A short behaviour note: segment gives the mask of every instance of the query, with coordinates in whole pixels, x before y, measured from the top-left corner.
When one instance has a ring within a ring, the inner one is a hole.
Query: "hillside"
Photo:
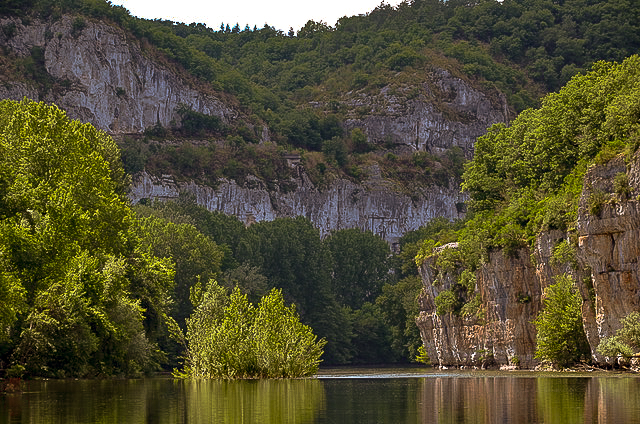
[[[398,239],[402,234],[439,215],[452,219],[464,216],[463,197],[457,193],[464,159],[472,158],[475,140],[494,123],[511,121],[521,109],[535,104],[544,91],[556,88],[597,59],[620,60],[638,49],[637,7],[627,1],[604,5],[573,1],[556,4],[547,2],[483,1],[475,3],[415,1],[393,8],[384,4],[367,14],[342,19],[333,26],[311,21],[296,34],[279,32],[267,25],[262,29],[224,25],[218,30],[201,25],[136,19],[124,9],[101,1],[57,1],[7,2],[0,10],[0,42],[4,50],[0,96],[19,100],[22,96],[54,102],[68,111],[71,117],[90,122],[118,137],[126,171],[138,175],[135,199],[154,197],[156,192],[174,192],[192,184],[209,193],[197,201],[247,220],[301,214],[313,219],[323,232],[354,226]],[[327,201],[316,207],[304,200],[292,207],[287,192],[303,199],[325,197],[333,190],[340,191],[335,204],[346,204],[350,198],[361,198],[364,205],[377,204],[344,221]],[[224,201],[229,206],[221,206],[220,184],[238,184],[238,190],[253,194]],[[383,190],[395,201],[375,202],[375,193]],[[255,197],[274,199],[246,208]],[[300,167],[291,167],[287,158],[300,156]],[[168,187],[162,188],[162,175],[171,175]],[[302,212],[329,208],[329,212]],[[309,187],[318,194],[305,195]],[[389,224],[377,225],[378,218]]]

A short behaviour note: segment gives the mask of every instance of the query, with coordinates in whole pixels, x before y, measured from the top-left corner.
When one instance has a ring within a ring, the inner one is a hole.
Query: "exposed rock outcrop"
[[[417,86],[409,86],[393,89],[389,86],[385,87],[376,95],[361,93],[347,93],[345,103],[350,113],[345,125],[349,129],[358,127],[364,129],[370,142],[391,144],[408,146],[417,151],[428,151],[434,153],[441,153],[454,146],[459,146],[470,159],[476,138],[486,133],[487,128],[496,123],[509,121],[509,111],[505,96],[495,92],[493,101],[488,94],[473,88],[470,84],[442,69],[434,69],[430,74],[428,80]]]
[[[583,300],[582,311],[584,327],[594,361],[603,364],[610,360],[597,354],[596,349],[602,338],[612,336],[620,326],[620,319],[632,312],[640,310],[640,279],[638,261],[640,252],[640,157],[638,153],[628,168],[621,156],[604,165],[592,167],[585,176],[578,217],[576,233],[565,233],[556,230],[542,233],[538,236],[534,250],[522,249],[515,255],[507,256],[501,251],[492,252],[487,262],[476,273],[476,290],[480,295],[479,317],[471,316],[463,317],[452,312],[441,316],[436,313],[435,299],[441,293],[454,287],[457,283],[451,275],[436,280],[434,273],[435,257],[428,258],[422,265],[421,270],[424,288],[420,298],[420,313],[417,320],[427,352],[432,362],[441,366],[516,366],[531,368],[538,364],[534,357],[536,332],[532,322],[541,310],[544,289],[554,283],[553,276],[566,273],[574,277]],[[564,263],[554,263],[553,256],[554,248],[563,240],[574,246],[576,254],[574,260]],[[615,188],[613,182],[617,175],[621,175]]]
[[[179,122],[177,107],[183,104],[198,112],[219,117],[228,124],[238,114],[214,93],[194,88],[175,70],[151,57],[150,51],[142,51],[139,42],[128,37],[122,29],[108,23],[82,18],[84,25],[80,30],[71,15],[65,15],[54,21],[31,20],[27,26],[18,18],[0,19],[0,27],[11,25],[16,28],[10,39],[0,30],[0,46],[21,59],[33,55],[34,47],[43,53],[44,64],[35,62],[35,66],[44,66],[49,77],[57,83],[55,89],[40,93],[28,83],[17,81],[6,81],[0,85],[0,97],[21,100],[24,96],[37,100],[52,102],[65,109],[71,118],[89,122],[100,129],[113,133],[137,133],[157,124],[169,127],[172,121]]]
[[[586,334],[591,346],[594,357],[599,361],[605,360],[594,351],[601,338],[614,335],[616,330],[620,328],[619,321],[631,312],[640,310],[640,272],[638,260],[640,256],[640,157],[637,153],[628,170],[622,157],[617,158],[606,165],[590,169],[586,175],[577,228],[579,237],[578,258],[588,278],[579,285],[585,303],[583,307],[583,319]],[[620,178],[617,187],[613,187],[616,176],[626,174],[627,186],[624,182],[625,178]],[[601,208],[597,207],[598,198],[602,203]],[[595,208],[596,215],[591,215]]]
[[[117,26],[101,21],[64,15],[56,20],[30,19],[26,25],[18,18],[0,18],[0,27],[13,27],[9,36],[0,30],[0,46],[12,57],[34,59],[34,65],[43,67],[43,76],[55,84],[44,91],[20,76],[0,73],[0,98],[20,99],[24,97],[52,102],[66,110],[71,118],[88,122],[113,134],[138,133],[159,123],[165,127],[180,121],[175,109],[182,103],[198,112],[218,116],[227,124],[240,115],[228,100],[201,84],[195,87],[196,82],[172,65],[151,47],[141,48],[140,43]],[[345,93],[340,102],[348,113],[344,125],[346,129],[362,128],[371,143],[394,145],[415,150],[440,153],[454,146],[460,146],[470,159],[475,139],[486,132],[486,128],[497,122],[509,122],[509,112],[505,97],[494,90],[483,92],[445,70],[433,67],[426,80],[418,84],[389,84],[375,93],[360,91]],[[33,57],[34,48],[39,49],[43,57]],[[270,137],[265,127],[262,132],[263,141]]]
[[[323,236],[334,230],[349,228],[358,228],[371,231],[393,244],[405,233],[418,228],[435,217],[460,218],[464,213],[461,207],[465,197],[458,190],[432,186],[410,196],[403,193],[389,181],[373,178],[361,184],[341,179],[334,181],[327,189],[317,190],[300,167],[294,191],[269,191],[261,181],[254,177],[241,187],[235,181],[221,180],[216,188],[199,186],[191,182],[177,184],[169,174],[160,179],[143,172],[136,176],[130,195],[133,203],[145,198],[171,199],[177,197],[181,191],[192,193],[198,203],[214,211],[219,211],[237,217],[248,225],[253,222],[268,221],[281,217],[303,216],[311,220]]]

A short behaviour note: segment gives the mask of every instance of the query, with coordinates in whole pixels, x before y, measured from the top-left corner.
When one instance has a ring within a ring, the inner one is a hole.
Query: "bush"
[[[621,172],[614,177],[614,192],[618,195],[620,199],[628,199],[631,193],[631,188],[629,184],[628,174]]]
[[[587,204],[589,213],[595,217],[599,217],[605,204],[608,200],[608,195],[601,190],[595,188],[590,194],[588,198]]]
[[[176,372],[178,376],[198,378],[288,378],[308,376],[313,374],[317,371],[326,341],[317,339],[310,328],[300,322],[294,306],[289,307],[285,306],[281,290],[273,289],[268,295],[263,297],[256,309],[236,287],[228,298],[223,288],[215,281],[211,281],[205,293],[199,293],[197,289],[192,292],[193,303],[198,306],[191,318],[187,319],[187,330],[186,341],[188,346],[184,373]]]
[[[459,309],[460,303],[458,298],[455,293],[451,290],[444,290],[435,298],[436,312],[439,315],[444,315],[448,313],[455,313]]]
[[[581,359],[583,355],[589,354],[590,350],[584,331],[582,320],[581,309],[582,300],[575,288],[572,278],[566,275],[556,277],[556,283],[548,287],[544,292],[543,309],[534,321],[537,331],[537,345],[535,357],[541,360],[563,368],[571,365]]]
[[[640,350],[640,312],[633,312],[621,320],[622,328],[618,330],[614,336],[602,339],[597,348],[598,353],[610,357],[622,356],[627,358],[633,356],[635,352]]]
[[[568,264],[574,269],[577,269],[578,265],[577,256],[575,248],[568,242],[565,240],[563,240],[555,246],[553,250],[550,262],[553,267],[559,267]]]

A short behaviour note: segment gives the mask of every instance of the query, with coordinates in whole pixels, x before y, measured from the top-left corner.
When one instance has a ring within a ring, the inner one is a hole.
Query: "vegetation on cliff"
[[[465,167],[462,186],[470,195],[469,207],[471,215],[463,228],[456,233],[458,249],[445,249],[438,253],[434,273],[452,273],[461,285],[463,272],[476,269],[487,261],[490,250],[502,249],[506,255],[518,255],[522,248],[532,247],[540,232],[557,229],[573,233],[578,215],[578,202],[586,170],[594,164],[604,163],[619,155],[629,158],[640,146],[640,99],[637,82],[640,78],[640,57],[633,56],[621,63],[598,62],[588,74],[576,76],[558,92],[545,97],[540,108],[523,111],[510,126],[495,125],[477,142],[475,156]],[[597,215],[604,202],[624,201],[633,195],[624,174],[616,178],[615,193],[599,193],[594,189],[587,206],[590,213]],[[571,246],[566,241],[556,245],[552,260],[577,266]],[[458,313],[475,298],[464,291],[458,291],[459,295],[449,296],[447,305],[458,305],[451,310]],[[419,264],[434,254],[434,249],[439,243],[433,238],[424,242],[416,259]],[[546,358],[563,366],[570,362],[567,358],[540,353]],[[565,314],[563,322],[568,323],[571,318]],[[544,312],[538,323],[546,321]],[[540,341],[554,342],[544,336]],[[573,327],[576,333],[583,331]]]
[[[622,327],[616,331],[615,335],[602,339],[597,348],[598,353],[608,357],[629,359],[636,356],[640,350],[640,312],[634,311],[621,320]]]

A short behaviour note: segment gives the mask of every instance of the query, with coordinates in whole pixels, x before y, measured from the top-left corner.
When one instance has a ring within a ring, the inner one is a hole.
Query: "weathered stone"
[[[620,320],[632,312],[640,310],[640,281],[638,262],[640,253],[640,156],[636,155],[628,169],[621,156],[604,165],[592,167],[585,176],[577,223],[577,235],[556,230],[539,234],[533,252],[522,248],[515,257],[507,257],[501,252],[491,252],[489,261],[476,272],[476,289],[481,294],[484,321],[452,315],[437,316],[434,300],[438,294],[456,284],[451,276],[437,280],[443,284],[435,284],[432,269],[436,257],[429,258],[420,269],[424,285],[417,322],[428,354],[433,362],[442,366],[480,366],[479,357],[491,354],[497,366],[511,365],[517,362],[521,367],[532,368],[538,363],[535,359],[535,328],[532,322],[541,310],[544,289],[555,282],[554,277],[561,274],[572,275],[583,299],[582,314],[585,332],[591,348],[592,358],[599,363],[615,363],[615,359],[604,358],[595,351],[602,338],[612,336],[620,326]],[[576,248],[575,263],[556,264],[552,259],[554,249],[564,239]],[[589,200],[595,189],[607,194],[599,216],[589,214]],[[626,172],[631,192],[630,198],[614,193],[614,177]]]
[[[173,122],[179,123],[179,116],[176,112],[177,107],[183,104],[198,112],[219,117],[225,122],[229,122],[237,116],[236,112],[222,101],[214,92],[193,88],[177,70],[161,64],[152,57],[153,50],[143,51],[137,41],[130,39],[121,28],[106,23],[85,18],[85,27],[77,34],[73,34],[73,17],[66,15],[55,21],[32,20],[26,27],[18,18],[0,19],[0,26],[15,24],[16,32],[9,40],[0,33],[0,45],[20,57],[28,56],[34,47],[43,48],[46,70],[52,78],[64,84],[40,98],[35,90],[23,83],[9,83],[9,89],[0,89],[0,95],[4,98],[20,99],[25,96],[37,100],[52,102],[65,109],[70,117],[91,123],[96,127],[114,134],[125,133],[138,133],[159,123],[166,128]]]
[[[594,350],[602,338],[612,336],[620,326],[619,320],[632,312],[640,310],[640,280],[638,259],[640,255],[640,202],[638,196],[640,192],[640,156],[636,155],[631,163],[628,173],[623,158],[619,157],[604,166],[593,167],[587,172],[580,205],[577,229],[579,236],[578,256],[586,271],[586,280],[581,281],[580,287],[585,303],[583,307],[583,319],[586,334],[591,346],[593,356],[599,361],[606,361]],[[590,215],[588,204],[590,196],[594,190],[600,190],[607,194],[608,200],[603,206],[599,216]],[[613,181],[616,175],[626,172],[631,190],[631,199],[622,198],[614,192]]]
[[[409,146],[415,151],[428,151],[432,153],[442,153],[454,146],[460,147],[470,159],[472,155],[475,140],[486,132],[487,128],[496,123],[509,121],[509,112],[506,99],[503,95],[496,93],[497,101],[493,105],[487,93],[481,92],[462,79],[453,76],[446,70],[436,69],[429,75],[429,80],[417,87],[406,87],[402,90],[391,90],[389,86],[384,87],[376,96],[366,93],[346,93],[344,102],[350,113],[345,125],[347,129],[360,128],[364,130],[370,143],[386,143]],[[411,95],[417,89],[420,94],[415,97]],[[361,116],[357,115],[364,109],[368,111]]]
[[[422,190],[411,197],[394,188],[392,182],[374,179],[360,184],[342,179],[335,180],[326,190],[317,190],[301,168],[293,191],[269,191],[263,183],[255,177],[241,187],[235,181],[222,179],[216,188],[199,186],[191,182],[179,183],[142,173],[135,177],[130,196],[133,203],[145,198],[175,199],[181,191],[191,192],[198,203],[212,210],[235,216],[247,224],[283,217],[303,216],[311,220],[324,236],[334,229],[357,228],[371,231],[394,244],[404,233],[416,229],[433,218],[441,216],[451,219],[461,218],[463,214],[458,207],[466,198],[457,190],[433,186]]]
[[[459,366],[516,365],[527,368],[534,366],[535,329],[530,318],[535,317],[539,310],[541,290],[535,277],[536,271],[529,258],[528,249],[522,249],[513,257],[506,256],[500,251],[491,253],[489,263],[482,267],[476,276],[476,287],[481,299],[481,309],[480,316],[463,317],[453,314],[437,315],[435,305],[435,299],[442,291],[451,289],[456,283],[455,278],[450,275],[434,284],[433,267],[436,258],[432,257],[426,260],[420,269],[424,284],[420,305],[420,313],[417,319],[427,353],[433,363],[448,367]]]

